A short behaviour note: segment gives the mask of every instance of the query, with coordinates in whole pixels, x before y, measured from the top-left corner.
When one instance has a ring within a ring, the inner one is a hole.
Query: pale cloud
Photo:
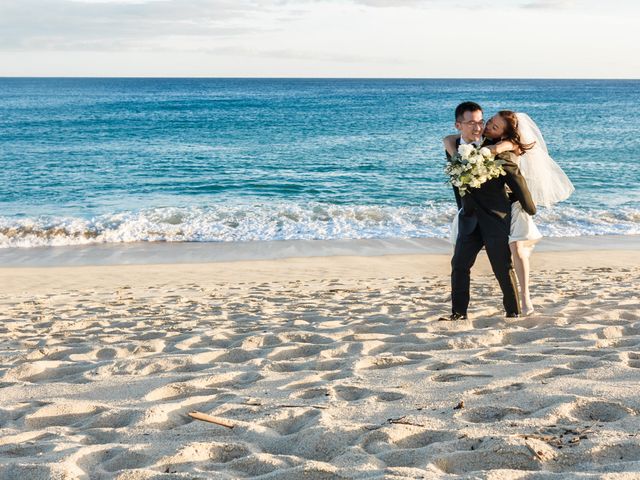
[[[536,0],[523,5],[523,8],[530,9],[555,9],[570,8],[575,6],[576,2],[573,0]]]
[[[602,71],[613,77],[631,78],[640,76],[640,61],[635,51],[635,19],[640,8],[635,0],[618,0],[615,10],[595,0],[532,0],[443,0],[0,0],[0,75],[7,75],[258,76],[452,77],[469,75],[469,66],[461,58],[482,58],[487,60],[472,65],[474,77],[579,77],[602,76]],[[487,52],[485,42],[468,39],[490,39],[493,27],[500,32]],[[459,24],[470,30],[464,35],[455,34]]]
[[[397,0],[393,1],[385,0],[351,0],[355,3],[367,6],[388,8],[391,7],[410,7],[423,6],[436,3],[436,0]]]
[[[156,39],[174,36],[195,36],[226,37],[239,35],[249,30],[259,29],[261,25],[250,22],[252,18],[258,17],[266,2],[243,0],[161,0],[143,2],[119,1],[22,0],[0,2],[0,50],[22,50],[43,49],[47,50],[120,49],[143,47]]]
[[[157,48],[161,44],[167,49],[167,40],[207,38],[211,40],[239,37],[244,34],[277,29],[286,30],[287,24],[308,13],[315,8],[326,6],[360,6],[366,8],[415,8],[448,3],[446,0],[167,0],[0,0],[0,51],[41,50],[71,51],[76,50],[144,50]],[[171,49],[179,49],[178,45],[186,43],[177,41]]]
[[[219,48],[213,48],[192,50],[195,52],[237,56],[242,57],[264,58],[287,60],[295,60],[321,62],[334,62],[354,65],[359,63],[378,64],[384,65],[392,63],[399,64],[407,64],[411,60],[392,55],[382,55],[342,52],[324,52],[317,49],[303,49],[289,48],[275,49],[231,47],[221,47]]]

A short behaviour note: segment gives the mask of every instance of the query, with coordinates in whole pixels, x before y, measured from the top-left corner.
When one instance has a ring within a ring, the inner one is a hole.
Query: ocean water
[[[234,242],[255,240],[447,237],[456,202],[443,174],[444,156],[440,138],[453,131],[453,110],[460,101],[473,100],[483,104],[486,118],[503,108],[527,112],[539,124],[552,154],[574,183],[577,192],[568,200],[535,216],[542,233],[549,237],[640,234],[640,81],[551,80],[164,79],[56,79],[0,78],[0,248],[144,241]]]

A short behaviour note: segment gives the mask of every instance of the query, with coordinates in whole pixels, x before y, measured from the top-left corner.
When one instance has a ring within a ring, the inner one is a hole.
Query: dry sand
[[[491,479],[640,478],[639,398],[640,360],[640,254],[632,250],[537,253],[533,258],[532,289],[537,315],[508,321],[502,317],[499,291],[483,257],[473,272],[471,320],[457,323],[438,322],[436,317],[449,311],[448,255],[400,255],[376,257],[336,257],[202,264],[0,269],[0,478],[21,480],[59,478],[121,479],[220,478],[298,479],[381,478],[474,478]],[[187,413],[195,410],[233,422],[233,429],[189,418]]]

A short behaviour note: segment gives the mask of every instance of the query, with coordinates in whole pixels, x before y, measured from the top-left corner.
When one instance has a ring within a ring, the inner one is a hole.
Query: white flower
[[[470,156],[474,149],[473,145],[467,144],[460,144],[458,148],[458,152],[463,159],[467,159]]]
[[[480,188],[483,184],[492,179],[506,174],[500,161],[496,161],[488,148],[477,149],[472,145],[466,144],[459,146],[457,155],[452,158],[450,163],[445,167],[445,171],[449,177],[449,182],[456,187],[461,195],[465,195],[471,188]]]

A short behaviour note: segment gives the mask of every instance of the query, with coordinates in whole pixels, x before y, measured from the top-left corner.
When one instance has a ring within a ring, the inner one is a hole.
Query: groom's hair
[[[468,112],[483,111],[480,105],[474,102],[467,101],[469,102],[464,102],[458,105],[455,110],[455,120],[457,121],[461,120],[465,113]]]

